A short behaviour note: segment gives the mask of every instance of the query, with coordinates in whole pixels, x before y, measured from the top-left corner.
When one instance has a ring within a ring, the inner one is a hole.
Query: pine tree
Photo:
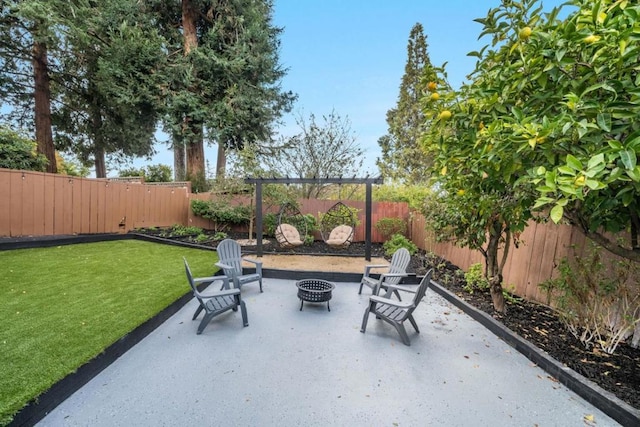
[[[428,47],[422,25],[418,22],[411,28],[407,49],[408,56],[404,74],[402,78],[396,107],[387,112],[388,134],[381,137],[378,141],[383,156],[376,161],[381,173],[384,177],[410,184],[425,182],[428,178],[428,167],[430,162],[419,148],[420,137],[425,122],[425,118],[420,106],[420,99],[424,97],[428,82],[435,80],[435,74],[428,55]]]

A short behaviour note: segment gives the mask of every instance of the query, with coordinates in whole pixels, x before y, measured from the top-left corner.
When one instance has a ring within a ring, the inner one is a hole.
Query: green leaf
[[[629,169],[626,171],[628,176],[634,181],[636,182],[640,182],[640,166],[637,166],[633,169]]]
[[[567,164],[568,166],[577,171],[583,170],[582,169],[582,163],[577,158],[570,154],[568,154],[566,158]]]
[[[556,189],[548,186],[540,186],[536,188],[536,191],[543,193],[548,193],[556,191],[554,190]]]
[[[627,170],[631,170],[635,168],[637,163],[637,159],[635,151],[631,150],[621,150],[620,153],[620,158],[623,164]]]
[[[611,132],[611,115],[609,114],[603,113],[599,113],[597,116],[597,122],[599,127],[603,130],[607,132]]]
[[[567,175],[575,176],[575,170],[567,166],[561,166],[557,168],[560,173]]]
[[[600,181],[595,180],[587,179],[585,183],[587,187],[588,187],[592,190],[596,190],[599,189],[604,188],[604,185],[599,182]]]
[[[557,204],[551,209],[550,216],[550,217],[554,223],[558,224],[561,220],[563,215],[563,210],[564,210],[563,206]]]
[[[604,164],[604,155],[603,153],[599,153],[589,159],[587,167],[588,170],[594,169],[595,167],[599,165]]]

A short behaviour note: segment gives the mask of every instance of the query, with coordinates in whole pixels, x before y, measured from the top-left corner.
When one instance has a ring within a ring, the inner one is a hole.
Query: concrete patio
[[[242,288],[250,325],[244,329],[239,313],[230,312],[214,319],[200,336],[195,334],[199,321],[190,320],[197,303],[192,301],[55,409],[38,424],[44,426],[216,425],[243,426],[335,425],[362,426],[457,426],[480,425],[509,426],[615,426],[619,424],[558,382],[480,324],[430,290],[414,315],[422,333],[416,334],[407,323],[412,346],[403,345],[395,329],[371,316],[366,334],[359,333],[368,295],[357,295],[357,283],[337,283],[328,313],[326,303],[306,304],[301,312],[294,280],[265,279],[263,294],[255,284]]]

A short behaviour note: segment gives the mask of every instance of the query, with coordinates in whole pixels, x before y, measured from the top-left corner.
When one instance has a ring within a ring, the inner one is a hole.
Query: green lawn
[[[189,291],[181,257],[186,257],[196,277],[212,275],[216,270],[217,253],[213,252],[132,240],[123,240],[35,249],[0,251],[0,425],[4,425],[29,401],[100,353],[107,347]]]

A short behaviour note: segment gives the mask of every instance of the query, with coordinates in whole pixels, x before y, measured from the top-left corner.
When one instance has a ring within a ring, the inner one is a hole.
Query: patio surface
[[[196,306],[195,299],[60,405],[38,424],[44,426],[161,426],[166,425],[303,426],[458,426],[481,425],[508,426],[615,426],[619,424],[555,380],[485,328],[430,290],[414,315],[422,333],[416,334],[407,322],[412,346],[404,346],[393,326],[370,317],[366,334],[359,331],[369,292],[358,295],[356,283],[336,283],[329,313],[325,303],[305,303],[301,312],[294,280],[264,279],[264,293],[259,293],[257,284],[243,287],[250,325],[243,329],[240,313],[230,312],[214,319],[200,336],[195,334],[199,321],[190,320]]]

